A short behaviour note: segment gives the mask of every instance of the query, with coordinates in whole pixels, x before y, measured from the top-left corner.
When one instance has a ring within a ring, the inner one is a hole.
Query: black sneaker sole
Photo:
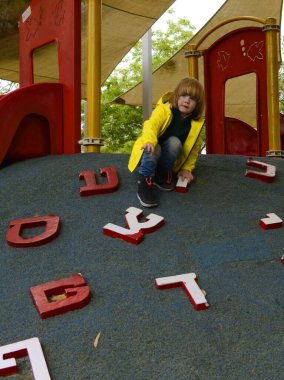
[[[137,195],[137,196],[142,206],[149,208],[153,208],[158,206],[158,205],[157,201],[156,203],[147,203],[142,201],[138,194]]]
[[[174,190],[175,188],[175,186],[171,188],[162,187],[162,186],[155,182],[153,182],[153,186],[154,185],[158,188],[163,191],[169,192]]]

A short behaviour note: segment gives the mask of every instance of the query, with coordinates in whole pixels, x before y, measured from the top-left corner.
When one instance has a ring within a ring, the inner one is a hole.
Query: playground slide
[[[246,123],[238,119],[229,117],[225,117],[225,154],[241,155],[252,156],[257,156],[258,150],[258,135],[257,130],[252,127]],[[280,125],[281,145],[281,149],[284,150],[284,115],[280,114]]]
[[[246,123],[238,119],[229,117],[225,117],[225,152],[227,154],[243,155],[252,156],[257,156],[257,131]]]
[[[52,154],[63,154],[63,88],[62,84],[56,83],[40,83],[21,88],[3,96],[0,99],[0,165],[20,160]]]

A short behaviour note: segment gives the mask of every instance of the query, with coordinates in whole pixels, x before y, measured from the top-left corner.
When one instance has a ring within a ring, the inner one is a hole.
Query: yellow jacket
[[[128,168],[132,173],[138,165],[141,159],[143,152],[141,148],[145,143],[149,142],[156,146],[158,142],[158,138],[165,132],[171,121],[172,117],[171,108],[173,107],[169,101],[172,92],[166,92],[159,100],[156,107],[152,113],[150,119],[145,121],[142,130],[142,135],[138,138],[134,144],[128,165]],[[174,164],[173,171],[177,172],[183,169],[192,172],[195,167],[196,162],[201,146],[201,131],[204,124],[204,117],[197,121],[191,120],[191,128],[183,147],[181,154]]]

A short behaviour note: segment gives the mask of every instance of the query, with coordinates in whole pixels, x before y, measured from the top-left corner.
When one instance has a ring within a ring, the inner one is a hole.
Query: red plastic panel
[[[63,148],[65,154],[80,153],[80,147],[78,143],[80,138],[81,128],[81,106],[80,108],[81,94],[81,1],[73,0],[64,1],[60,0],[51,0],[43,2],[42,0],[32,0],[26,9],[19,21],[20,33],[20,86],[25,87],[33,84],[33,64],[32,59],[34,50],[50,43],[55,42],[58,47],[59,77],[59,82],[63,84],[63,113],[64,133],[63,131],[64,144]]]
[[[45,244],[56,238],[58,236],[60,227],[60,220],[58,216],[42,216],[38,217],[15,220],[10,222],[10,226],[7,232],[6,237],[7,243],[11,246],[19,248],[24,248],[38,246]],[[41,226],[45,227],[45,231],[36,236],[28,238],[21,237],[21,233],[24,229],[42,227]]]
[[[247,161],[247,165],[249,166],[256,167],[262,170],[264,170],[264,172],[250,170],[246,170],[245,175],[246,177],[257,179],[264,182],[270,183],[274,181],[276,174],[276,167],[273,165],[268,164],[258,161],[252,159],[248,159]]]
[[[225,138],[226,154],[238,155],[242,155],[257,156],[257,131],[246,123],[240,120],[233,118],[225,117]]]
[[[63,154],[63,132],[62,128],[63,118],[63,88],[61,84],[53,84],[37,84],[21,89],[16,90],[6,95],[0,99],[0,164],[3,162],[12,162],[18,160],[46,155],[47,154]]]
[[[50,380],[51,378],[44,357],[39,339],[35,337],[33,338],[0,347],[0,377],[9,376],[19,372],[18,371],[17,364],[15,359],[20,358],[27,356],[29,357],[30,362],[33,374],[35,380]]]
[[[229,154],[239,149],[239,138],[244,139],[248,138],[254,140],[252,135],[247,136],[246,129],[240,127],[236,137],[235,133],[231,136],[232,131],[226,129],[224,109],[225,89],[225,84],[228,79],[255,72],[257,79],[256,97],[257,101],[256,109],[257,119],[257,132],[256,141],[250,141],[252,145],[256,144],[256,156],[266,156],[266,151],[269,150],[268,133],[267,92],[267,85],[266,81],[267,75],[265,38],[265,34],[260,27],[249,27],[239,29],[229,33],[218,40],[209,48],[204,51],[204,72],[205,78],[206,112],[206,149],[207,153],[214,154]],[[248,151],[240,154],[251,155],[251,144],[248,145]],[[228,147],[228,139],[235,138],[235,140],[230,142]]]
[[[124,228],[111,223],[109,223],[103,227],[103,232],[104,234],[114,238],[118,238],[136,245],[140,243],[143,239],[145,233],[150,233],[155,231],[159,228],[164,224],[164,218],[155,214],[151,214],[146,218],[146,222],[140,222],[137,220],[143,217],[143,211],[139,209],[134,207],[129,207],[126,211],[125,217],[128,228]]]
[[[113,192],[117,190],[119,186],[119,183],[116,169],[113,167],[100,168],[100,173],[102,177],[107,177],[107,184],[100,184],[102,185],[96,183],[95,172],[90,170],[88,171],[83,171],[79,173],[79,178],[85,180],[86,185],[80,188],[80,196],[86,196]]]
[[[195,309],[200,310],[208,309],[209,305],[202,291],[197,284],[197,278],[195,273],[188,273],[186,274],[172,276],[161,278],[155,280],[158,289],[167,289],[177,287],[183,287]]]
[[[266,230],[270,229],[274,229],[279,228],[283,225],[283,220],[274,213],[268,213],[270,214],[266,214],[266,217],[260,220],[259,224],[262,228]]]
[[[42,319],[44,319],[77,309],[82,308],[89,303],[91,296],[90,290],[81,274],[74,274],[67,278],[58,280],[35,286],[30,288],[30,292],[36,307]],[[64,298],[56,301],[48,302],[50,297],[64,294]]]

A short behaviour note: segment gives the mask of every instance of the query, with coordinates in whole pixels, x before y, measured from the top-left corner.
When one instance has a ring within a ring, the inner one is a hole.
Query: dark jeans
[[[152,155],[148,152],[144,150],[142,157],[141,162],[139,169],[139,173],[146,177],[154,177],[157,165],[161,166],[164,169],[170,171],[172,168],[175,162],[181,153],[182,149],[182,145],[180,140],[176,136],[171,136],[160,145],[158,143],[153,154]]]

